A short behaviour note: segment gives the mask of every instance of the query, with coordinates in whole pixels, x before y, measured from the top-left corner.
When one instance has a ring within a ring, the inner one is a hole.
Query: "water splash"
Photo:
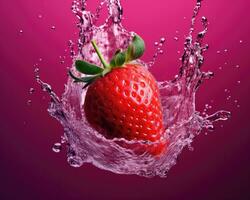
[[[51,95],[51,100],[48,111],[50,115],[58,120],[64,128],[64,134],[63,138],[67,145],[67,160],[70,165],[74,167],[79,167],[84,163],[91,163],[99,168],[121,174],[136,174],[141,176],[150,177],[155,176],[166,177],[167,173],[172,166],[176,164],[177,157],[185,146],[192,150],[191,144],[195,136],[197,136],[203,128],[210,130],[214,130],[214,122],[221,120],[226,120],[230,117],[230,113],[226,111],[219,111],[214,114],[203,117],[195,108],[195,99],[196,91],[204,80],[209,79],[213,76],[213,72],[202,72],[200,69],[204,61],[203,53],[208,49],[208,45],[203,45],[203,39],[208,29],[208,21],[206,17],[202,17],[201,22],[203,26],[203,30],[194,37],[194,28],[196,19],[201,7],[201,0],[197,0],[192,17],[190,30],[184,45],[184,52],[181,60],[182,62],[179,73],[174,80],[159,82],[159,85],[164,113],[164,124],[166,128],[165,134],[170,143],[169,148],[161,156],[156,158],[146,153],[139,155],[134,152],[145,145],[142,141],[128,141],[124,139],[117,139],[109,140],[90,127],[84,115],[82,107],[85,97],[86,90],[82,89],[82,85],[73,83],[70,77],[69,78],[61,99],[54,93],[51,87],[40,79],[39,70],[35,70],[37,82],[41,85],[42,89]],[[125,49],[128,45],[134,33],[124,29],[121,23],[122,19],[122,8],[119,0],[110,0],[102,1],[97,9],[97,13],[92,13],[86,9],[86,0],[74,0],[72,4],[72,10],[78,20],[77,26],[79,29],[79,38],[77,42],[69,42],[73,63],[77,59],[83,59],[100,65],[99,61],[92,48],[89,43],[93,38],[108,61],[117,49]],[[95,25],[100,13],[105,4],[108,7],[109,15],[105,23],[101,26]],[[74,64],[71,70],[79,76],[82,75],[75,71]],[[73,49],[75,44],[77,45],[77,50]],[[144,62],[138,61],[142,64],[148,67]],[[130,148],[124,148],[125,144]]]
[[[159,42],[155,42],[154,44],[157,49],[156,50],[151,61],[146,65],[149,67],[150,67],[154,65],[159,55],[159,54],[163,54],[164,53],[163,46],[166,40],[164,37],[162,37]]]

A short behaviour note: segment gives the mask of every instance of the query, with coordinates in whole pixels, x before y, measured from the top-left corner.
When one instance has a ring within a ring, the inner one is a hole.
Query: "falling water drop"
[[[230,95],[225,99],[230,100],[231,99],[231,95]]]
[[[164,43],[166,40],[163,36],[160,40],[161,43]]]
[[[68,155],[67,158],[67,160],[70,165],[71,166],[77,168],[82,166],[84,159],[80,157],[74,155],[70,156],[72,155]]]
[[[204,16],[202,16],[201,20],[202,18],[202,23],[207,23],[208,19]]]
[[[28,100],[27,103],[28,106],[31,106],[32,102],[31,100]]]
[[[30,88],[29,90],[29,94],[33,94],[35,91],[35,89],[34,88]]]
[[[64,137],[66,136],[61,136],[61,144],[63,144],[67,142],[66,138]]]
[[[52,148],[52,149],[55,153],[59,153],[61,151],[62,147],[61,143],[55,143]]]
[[[39,73],[40,69],[39,68],[35,68],[34,71],[35,73]]]

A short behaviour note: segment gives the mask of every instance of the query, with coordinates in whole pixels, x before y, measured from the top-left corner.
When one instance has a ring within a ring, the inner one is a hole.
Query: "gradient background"
[[[66,67],[72,64],[67,56],[65,64],[61,65],[59,56],[69,55],[65,52],[67,40],[76,38],[75,18],[71,12],[71,0],[0,0],[1,25],[0,34],[1,82],[0,86],[1,96],[0,135],[1,139],[0,152],[0,199],[58,199],[62,200],[67,199],[117,199],[121,200],[134,199],[138,200],[165,199],[190,199],[194,200],[207,199],[235,199],[244,200],[250,199],[250,164],[249,153],[250,131],[249,115],[250,87],[249,70],[250,58],[249,54],[250,50],[249,0],[239,0],[235,1],[223,0],[204,0],[201,14],[208,17],[210,24],[206,40],[210,45],[210,49],[205,56],[206,61],[203,69],[215,72],[215,78],[204,83],[197,94],[197,109],[202,110],[207,102],[212,106],[210,113],[220,109],[232,110],[233,116],[229,121],[216,124],[216,130],[207,136],[203,134],[197,137],[193,143],[194,151],[184,150],[178,159],[177,165],[171,169],[166,180],[157,177],[150,179],[136,176],[116,175],[110,172],[100,170],[89,164],[77,169],[70,167],[66,161],[65,149],[60,154],[52,153],[51,148],[54,142],[58,142],[63,130],[59,123],[50,117],[46,111],[49,100],[35,83],[33,76],[34,64],[39,63],[42,79],[46,81],[52,85],[57,94],[62,94],[66,80]],[[153,43],[163,36],[166,37],[165,54],[159,57],[152,71],[159,80],[170,79],[177,73],[179,64],[177,51],[183,49],[184,35],[187,33],[195,0],[156,0],[152,1],[138,0],[123,0],[124,14],[123,24],[127,29],[135,31],[143,37],[147,43],[147,51],[143,60],[150,60],[154,51]],[[33,95],[29,95],[29,87],[35,87],[36,91]],[[89,1],[91,9],[95,8],[95,1]],[[32,100],[32,106],[25,105],[28,99]],[[239,100],[240,108],[235,104],[235,100]],[[52,25],[56,26],[56,30],[51,30]],[[230,93],[225,93],[224,89],[229,89]],[[179,37],[178,41],[173,40],[175,36]],[[234,65],[241,65],[238,70]],[[24,30],[21,35],[18,30]],[[230,94],[231,100],[226,99]],[[218,50],[223,53],[217,55]],[[227,53],[222,51],[228,49]],[[40,13],[43,17],[39,18]]]

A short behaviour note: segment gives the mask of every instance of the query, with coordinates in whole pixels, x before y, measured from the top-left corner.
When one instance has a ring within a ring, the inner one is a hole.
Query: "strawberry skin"
[[[102,77],[95,80],[88,88],[85,99],[84,105],[84,109],[87,121],[89,122],[91,126],[97,130],[108,139],[117,138],[124,138],[128,140],[143,140],[153,142],[160,141],[164,133],[162,108],[160,100],[159,90],[156,81],[150,72],[144,67],[137,64],[126,64],[122,67],[114,68],[111,72]],[[154,155],[158,155],[165,149],[166,143],[161,142],[157,145],[150,145],[146,151]]]

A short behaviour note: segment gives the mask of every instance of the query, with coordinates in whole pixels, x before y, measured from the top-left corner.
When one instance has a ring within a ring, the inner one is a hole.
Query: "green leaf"
[[[143,40],[140,36],[136,35],[133,38],[132,42],[129,46],[126,52],[126,62],[127,62],[140,58],[143,54],[145,50],[145,44]]]
[[[90,82],[98,76],[93,76],[85,77],[81,78],[77,77],[74,75],[73,74],[70,70],[69,72],[68,72],[72,79],[74,79],[74,82],[79,83],[77,82],[82,82],[89,83]]]
[[[91,84],[93,81],[86,83],[83,88],[84,89],[88,87],[90,84],[91,86]]]
[[[84,85],[83,89],[87,88],[89,85],[93,83],[96,79],[100,77],[99,75],[97,76],[93,76],[92,79],[91,79]]]
[[[121,66],[125,63],[125,59],[126,57],[125,53],[120,51],[119,49],[115,54],[110,63],[111,67],[117,67]]]
[[[78,60],[75,63],[76,68],[79,72],[89,75],[93,75],[100,74],[103,70],[103,69],[97,66],[84,61]]]

